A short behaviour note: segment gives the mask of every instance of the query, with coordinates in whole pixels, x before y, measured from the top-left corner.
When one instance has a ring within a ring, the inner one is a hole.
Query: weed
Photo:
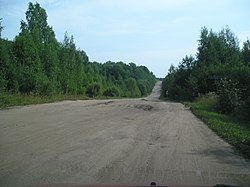
[[[238,118],[237,117],[232,115],[219,113],[217,110],[218,98],[213,96],[202,96],[197,99],[193,102],[184,103],[191,107],[192,112],[198,117],[205,122],[208,126],[210,128],[218,135],[227,141],[227,142],[236,147],[236,149],[240,152],[246,157],[250,158],[250,127],[249,122]]]

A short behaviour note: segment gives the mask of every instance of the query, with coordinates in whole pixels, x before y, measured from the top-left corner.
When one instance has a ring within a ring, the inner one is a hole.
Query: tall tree
[[[58,74],[58,57],[57,53],[59,45],[58,44],[54,32],[47,22],[47,15],[45,10],[37,3],[34,4],[30,2],[28,8],[26,12],[26,22],[21,20],[21,30],[20,35],[16,37],[15,44],[16,52],[18,60],[22,66],[22,76],[25,80],[21,80],[23,87],[22,91],[29,92],[33,90],[42,94],[47,94],[56,90],[58,86],[57,84]]]
[[[104,94],[102,91],[107,95],[111,96],[120,95],[126,97],[137,97],[150,92],[155,82],[155,76],[146,67],[136,66],[134,63],[126,64],[122,62],[110,62],[103,64],[96,62],[90,62],[85,52],[76,48],[73,36],[69,37],[67,32],[62,43],[57,42],[54,32],[47,22],[47,15],[45,10],[37,3],[30,3],[26,12],[26,20],[21,22],[19,35],[15,38],[14,42],[0,39],[0,92],[7,91],[18,91],[22,93],[27,93],[44,95],[48,95],[61,93],[66,94],[89,94],[89,90],[92,90],[92,85],[98,85],[98,95]]]

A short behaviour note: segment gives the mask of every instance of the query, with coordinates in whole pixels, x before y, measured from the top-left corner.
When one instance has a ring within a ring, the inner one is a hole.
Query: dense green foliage
[[[100,84],[96,83],[92,83],[94,84],[90,84],[87,88],[86,93],[89,97],[95,97],[101,94],[101,88]]]
[[[109,97],[118,97],[120,95],[119,90],[115,87],[111,87],[107,88],[104,92],[103,95]]]
[[[105,95],[110,97],[114,96],[129,97],[138,97],[149,94],[154,85],[156,78],[145,66],[136,66],[134,63],[126,64],[122,62],[115,63],[110,61],[103,64],[95,62],[89,62],[89,58],[85,52],[76,48],[73,36],[69,37],[66,32],[63,42],[57,42],[53,29],[48,24],[46,11],[37,3],[30,3],[26,15],[26,22],[21,20],[20,32],[12,42],[5,39],[0,38],[0,93],[5,94],[23,94],[37,96],[74,95],[86,95],[93,97]],[[0,23],[1,32],[3,28]]]
[[[186,56],[180,63],[178,67],[171,66],[168,75],[164,78],[162,88],[162,97],[177,100],[193,100],[199,95],[205,95],[212,92],[217,94],[219,100],[217,110],[223,113],[233,113],[236,115],[240,115],[249,120],[250,102],[250,44],[249,40],[243,43],[243,48],[240,49],[237,37],[231,32],[229,28],[223,29],[218,33],[216,33],[211,30],[209,32],[207,28],[202,28],[196,58],[192,56]]]
[[[236,83],[229,79],[230,80],[225,79],[221,79],[219,83],[218,84],[218,89],[219,101],[218,106],[221,112],[222,111],[223,113],[228,112],[237,112],[235,111],[240,103],[239,104],[239,99],[240,93],[238,88],[237,87],[237,83]]]
[[[250,158],[250,128],[249,124],[245,121],[244,120],[240,120],[234,116],[233,115],[225,114],[218,113],[216,110],[219,100],[218,96],[211,94],[209,95],[203,96],[196,99],[192,102],[187,103],[191,108],[192,112],[201,119],[208,124],[209,127],[214,131],[221,137],[233,145],[242,153],[247,157]]]

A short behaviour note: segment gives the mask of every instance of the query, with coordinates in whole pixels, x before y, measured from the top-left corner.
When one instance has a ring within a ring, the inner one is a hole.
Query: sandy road
[[[158,83],[149,97],[142,99],[132,99],[77,101],[68,101],[50,104],[33,105],[0,111],[0,186],[25,186],[37,184],[57,183],[114,184],[148,185],[152,181],[163,184],[213,185],[217,183],[232,184],[250,186],[250,163],[234,153],[231,147],[212,132],[186,108],[180,103],[163,102],[158,100],[160,89],[160,83]]]

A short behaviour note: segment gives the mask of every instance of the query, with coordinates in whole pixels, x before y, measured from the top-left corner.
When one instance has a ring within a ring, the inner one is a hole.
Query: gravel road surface
[[[212,185],[220,183],[246,186],[250,186],[250,162],[237,155],[230,146],[217,136],[204,124],[192,114],[190,110],[180,103],[166,102],[158,100],[161,82],[158,82],[150,96],[146,98],[132,99],[99,100],[77,101],[67,101],[55,103],[15,107],[5,110],[0,110],[0,186],[25,186],[41,184],[66,183],[147,185],[154,180],[159,185],[179,184],[194,185]]]

